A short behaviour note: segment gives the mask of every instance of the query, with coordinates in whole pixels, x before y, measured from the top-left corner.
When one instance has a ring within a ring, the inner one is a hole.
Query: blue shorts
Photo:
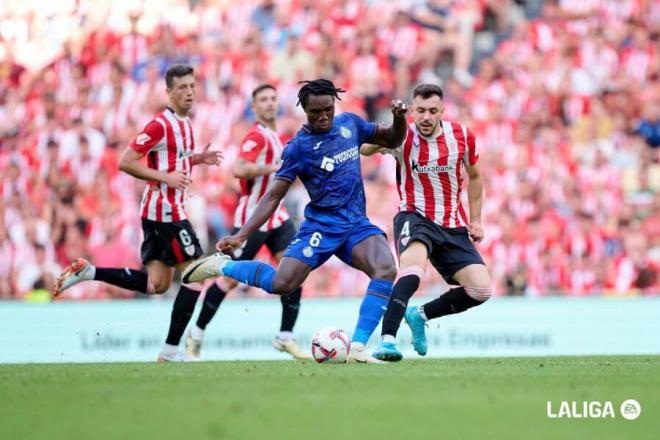
[[[365,217],[350,227],[339,227],[320,223],[307,219],[303,221],[298,232],[284,253],[284,257],[293,257],[316,269],[329,259],[333,254],[352,267],[352,251],[355,246],[370,236],[375,235],[385,235],[384,231],[371,223],[368,218]]]

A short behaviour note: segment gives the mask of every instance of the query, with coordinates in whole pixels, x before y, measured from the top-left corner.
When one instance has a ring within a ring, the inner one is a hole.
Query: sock
[[[162,350],[161,349],[161,354],[166,355],[173,355],[177,353],[178,351],[178,345],[173,345],[166,343],[165,343]]]
[[[205,331],[206,330],[202,329],[196,325],[193,325],[191,329],[191,333],[190,334],[193,340],[198,341],[198,342],[202,341],[204,337]]]
[[[368,286],[366,294],[360,307],[358,321],[355,330],[353,334],[352,343],[356,343],[366,345],[371,335],[377,326],[385,311],[392,292],[392,281],[372,279]]]
[[[221,303],[226,296],[226,292],[221,289],[215,282],[207,290],[202,304],[202,308],[198,317],[196,324],[199,329],[204,330],[216,313]]]
[[[382,335],[387,335],[396,336],[410,299],[414,293],[419,287],[421,280],[417,274],[410,274],[399,278],[393,288],[393,291],[383,318],[382,331]]]
[[[222,270],[224,275],[251,286],[258,287],[272,294],[272,285],[276,270],[270,265],[257,261],[228,261],[224,266]]]
[[[383,334],[382,337],[382,342],[385,343],[395,343],[396,341],[395,336],[387,334]]]
[[[280,332],[292,332],[299,312],[302,288],[298,288],[292,293],[288,295],[282,295],[280,299],[282,306],[282,312]]]
[[[277,338],[281,340],[286,340],[284,341],[292,340],[293,338],[293,333],[290,331],[280,331],[278,334]]]
[[[480,301],[468,295],[464,287],[459,287],[451,289],[439,297],[427,303],[420,307],[420,312],[424,312],[421,314],[429,320],[443,316],[462,312],[470,308],[483,303],[485,301]]]
[[[195,305],[200,293],[182,285],[179,290],[174,302],[171,317],[170,325],[166,341],[166,343],[177,347],[181,338],[187,326],[194,311]]]
[[[419,306],[417,309],[421,317],[425,322],[429,320],[429,319],[426,315],[424,311],[424,310],[423,306]]]
[[[139,271],[127,268],[100,268],[96,267],[93,280],[100,281],[129,290],[138,291],[144,293],[154,293],[153,291],[148,292],[148,275],[144,272]]]

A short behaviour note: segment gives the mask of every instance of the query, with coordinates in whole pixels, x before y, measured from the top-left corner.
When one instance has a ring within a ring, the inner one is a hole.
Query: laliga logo
[[[584,401],[580,402],[574,401],[562,401],[559,406],[557,412],[554,412],[552,401],[547,401],[547,418],[616,418],[613,405],[611,401],[602,402],[596,401]],[[635,399],[629,399],[622,402],[619,409],[622,417],[628,420],[634,420],[638,418],[641,413],[641,405]]]

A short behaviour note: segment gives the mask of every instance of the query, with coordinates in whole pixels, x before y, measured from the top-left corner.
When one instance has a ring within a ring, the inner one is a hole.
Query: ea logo
[[[623,402],[620,407],[620,410],[622,417],[628,420],[634,420],[638,418],[641,413],[641,405],[636,400],[632,399],[628,399]]]

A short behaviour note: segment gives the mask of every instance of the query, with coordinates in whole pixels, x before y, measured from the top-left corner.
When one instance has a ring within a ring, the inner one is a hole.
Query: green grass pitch
[[[607,357],[574,357],[406,360],[402,363],[382,365],[323,365],[295,362],[212,362],[188,364],[78,364],[0,365],[0,439],[146,439],[150,438],[269,439],[505,439],[575,438],[606,439],[660,438],[660,356]],[[612,401],[617,417],[604,419],[548,419],[545,405],[550,399],[557,408],[561,401]],[[620,417],[619,404],[630,397],[640,402],[643,411],[637,420],[630,421]]]

